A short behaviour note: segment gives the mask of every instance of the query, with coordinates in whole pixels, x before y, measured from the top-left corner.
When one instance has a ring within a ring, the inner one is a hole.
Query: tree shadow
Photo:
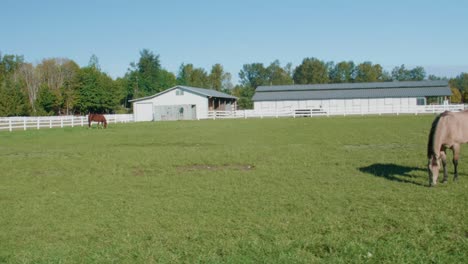
[[[360,171],[366,173],[371,174],[377,177],[382,177],[388,180],[405,183],[415,184],[421,186],[427,186],[426,185],[412,179],[417,177],[413,172],[426,171],[428,170],[417,167],[413,167],[405,166],[394,164],[386,164],[376,163],[371,165],[364,167],[359,168]]]

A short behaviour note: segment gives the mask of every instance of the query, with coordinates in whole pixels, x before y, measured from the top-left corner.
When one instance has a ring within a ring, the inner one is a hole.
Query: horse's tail
[[[446,111],[436,117],[433,122],[431,126],[431,129],[429,134],[427,150],[427,156],[429,160],[433,155],[435,155],[434,143],[436,134],[436,131],[441,117],[443,117],[450,113],[449,111]]]

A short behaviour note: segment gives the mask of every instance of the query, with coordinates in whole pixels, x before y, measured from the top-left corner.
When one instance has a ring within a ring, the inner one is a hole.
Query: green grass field
[[[449,167],[450,182],[433,188],[427,188],[426,155],[427,135],[434,116],[378,116],[372,117],[352,117],[161,122],[110,125],[107,130],[81,128],[49,129],[0,133],[0,263],[298,263],[464,263],[468,258],[468,150],[463,148],[460,163],[460,182],[453,183],[453,166]]]

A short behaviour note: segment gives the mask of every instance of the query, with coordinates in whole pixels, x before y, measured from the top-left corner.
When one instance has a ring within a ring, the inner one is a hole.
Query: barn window
[[[419,98],[417,98],[417,105],[426,105],[426,99],[423,97]]]
[[[184,91],[180,89],[177,89],[176,92],[177,97],[178,96],[182,96],[184,93]]]

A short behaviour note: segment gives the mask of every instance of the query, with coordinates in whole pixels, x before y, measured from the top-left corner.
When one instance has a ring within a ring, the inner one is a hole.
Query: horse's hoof
[[[448,181],[449,180],[444,180],[440,183],[442,184],[446,184]]]

